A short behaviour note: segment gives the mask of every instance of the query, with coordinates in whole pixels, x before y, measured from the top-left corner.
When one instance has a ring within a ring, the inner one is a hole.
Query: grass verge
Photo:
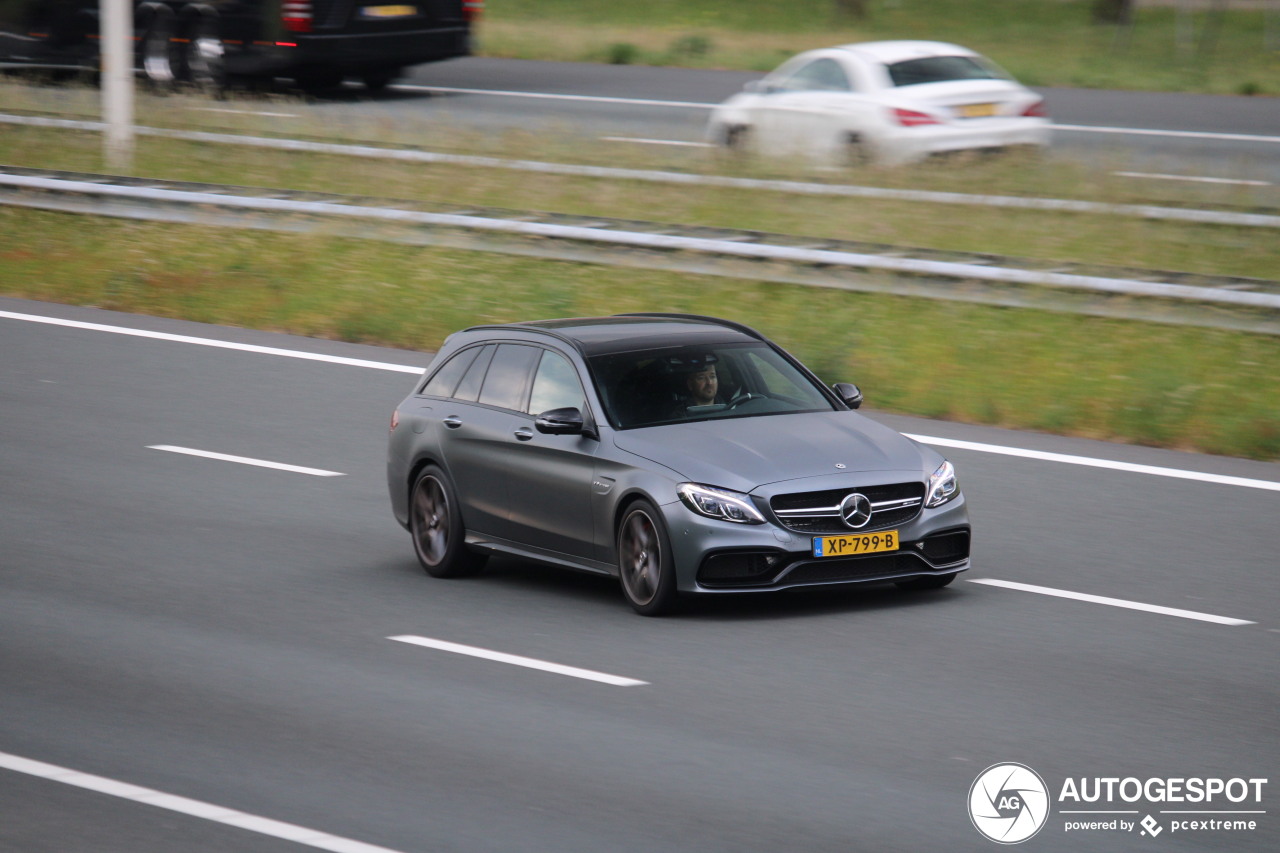
[[[337,234],[291,235],[100,219],[87,229],[81,216],[0,207],[5,246],[0,251],[3,291],[6,295],[415,349],[432,349],[451,331],[474,323],[650,310],[716,314],[749,323],[776,339],[830,381],[857,380],[878,410],[1263,459],[1280,459],[1280,338],[1262,336],[714,278],[404,246],[343,238]]]

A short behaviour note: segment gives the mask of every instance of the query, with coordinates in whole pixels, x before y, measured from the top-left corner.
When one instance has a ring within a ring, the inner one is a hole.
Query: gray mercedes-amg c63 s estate
[[[474,327],[452,334],[392,418],[387,471],[394,516],[410,531],[419,561],[433,577],[454,577],[477,572],[489,554],[498,553],[618,577],[627,602],[642,615],[669,612],[683,593],[723,594],[885,581],[910,589],[942,588],[969,567],[970,523],[953,467],[939,453],[855,412],[862,395],[854,385],[825,386],[793,357],[751,328],[723,320],[687,315],[639,314]]]

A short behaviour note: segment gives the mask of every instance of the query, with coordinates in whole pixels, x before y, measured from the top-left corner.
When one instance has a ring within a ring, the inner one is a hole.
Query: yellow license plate
[[[418,13],[417,7],[410,5],[382,5],[378,6],[367,6],[362,9],[363,14],[367,17],[387,18],[412,16]]]
[[[973,104],[963,105],[958,108],[960,116],[966,118],[988,117],[996,115],[996,105],[992,103],[985,103],[981,104]]]
[[[898,531],[892,530],[874,533],[813,537],[813,557],[843,557],[898,550],[900,546]]]

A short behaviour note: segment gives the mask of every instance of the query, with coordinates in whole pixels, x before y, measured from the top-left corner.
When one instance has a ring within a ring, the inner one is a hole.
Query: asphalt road
[[[389,92],[371,98],[358,87],[314,107],[344,122],[404,115],[430,118],[492,132],[523,130],[567,132],[585,137],[648,141],[629,144],[701,142],[710,106],[722,101],[762,74],[746,72],[468,58],[419,66]],[[1056,155],[1106,168],[1280,184],[1280,102],[1275,98],[1051,88],[1041,89],[1056,127],[1052,147]]]
[[[713,599],[671,619],[635,617],[612,581],[506,562],[473,579],[446,582],[425,577],[390,512],[382,472],[389,413],[414,380],[427,355],[0,298],[0,403],[0,851],[365,851],[358,843],[400,851],[993,851],[968,817],[970,786],[993,763],[1022,762],[1044,777],[1053,810],[1025,850],[1275,850],[1280,848],[1280,595],[1276,584],[1280,466],[875,414],[876,388],[865,388],[871,416],[911,433],[990,446],[943,448],[958,467],[975,523],[974,571],[945,591],[912,596],[890,589]],[[1263,778],[1260,801],[1059,803],[1066,779]],[[398,635],[426,637],[644,681],[625,687],[392,641]],[[13,318],[16,313],[373,362],[339,363]],[[1152,815],[1160,831],[1065,830],[1071,809],[1120,810],[1130,823]],[[1226,811],[1258,823],[1254,831],[1175,830],[1173,810]],[[1035,450],[1180,471],[1201,479],[1007,455],[991,448]],[[1168,613],[992,586],[977,580],[1013,582],[1187,611]],[[339,473],[325,476],[151,449],[162,444]]]

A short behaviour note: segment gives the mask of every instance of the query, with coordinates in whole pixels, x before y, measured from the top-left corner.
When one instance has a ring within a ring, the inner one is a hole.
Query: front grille
[[[870,521],[857,531],[871,531],[909,522],[919,514],[925,494],[925,485],[921,482],[912,482],[779,495],[771,499],[770,506],[782,525],[796,532],[808,534],[829,534],[846,533],[851,530],[841,519],[839,509],[841,503],[847,496],[856,492],[864,495],[871,501],[873,511]]]

